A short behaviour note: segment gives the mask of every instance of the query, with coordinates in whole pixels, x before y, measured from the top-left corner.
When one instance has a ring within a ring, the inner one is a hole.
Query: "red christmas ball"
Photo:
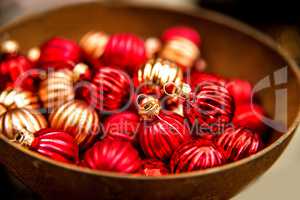
[[[164,42],[181,37],[189,40],[195,44],[195,45],[200,46],[201,44],[201,38],[198,32],[193,28],[186,26],[176,26],[169,28],[164,31],[161,37],[161,40]]]
[[[174,173],[187,172],[204,169],[210,168],[222,165],[226,162],[226,160],[222,149],[215,145],[212,141],[203,139],[199,139],[197,140],[193,140],[179,146],[176,150],[172,156],[170,163],[171,171]]]
[[[91,87],[87,87],[82,90],[82,94],[85,99],[89,102],[91,106],[95,106],[99,110],[103,112],[106,111],[110,112],[111,111],[115,111],[119,109],[126,103],[127,103],[130,92],[130,83],[131,79],[124,71],[117,69],[109,67],[103,67],[98,70],[95,75],[92,81]]]
[[[212,83],[218,83],[224,85],[225,85],[226,81],[221,77],[215,74],[210,73],[202,72],[193,71],[191,74],[190,79],[186,78],[186,82],[189,83],[190,83],[190,85],[193,90],[197,90],[203,85],[209,84]]]
[[[251,83],[245,80],[237,79],[233,79],[226,84],[226,87],[232,96],[234,100],[234,102],[236,106],[244,104],[249,104],[251,103],[252,87]]]
[[[246,157],[256,153],[260,150],[262,146],[262,142],[260,137],[258,133],[253,132],[248,129],[244,128],[239,128],[235,129],[231,127],[226,129],[224,133],[219,135],[216,140],[216,144],[221,147],[222,147],[225,153],[226,158],[231,161],[235,161]]]
[[[155,158],[161,160],[168,160],[171,156],[176,148],[181,144],[191,139],[191,136],[189,130],[184,123],[171,115],[167,115],[163,112],[160,111],[160,106],[158,100],[150,96],[148,96],[139,102],[139,113],[142,119],[141,125],[139,133],[139,140],[141,147],[143,151],[147,156],[151,158]]]
[[[262,132],[266,131],[267,127],[262,120],[265,115],[265,113],[264,109],[260,106],[256,104],[244,104],[246,105],[241,105],[236,107],[233,119],[232,121],[234,125],[247,128],[259,133],[264,133]]]
[[[146,159],[145,161],[144,159],[141,165],[141,168],[139,172],[139,174],[146,176],[160,176],[167,175],[169,172],[168,168],[166,164],[159,160],[151,159]]]
[[[68,163],[78,163],[79,159],[78,158],[79,149],[78,146],[71,135],[66,132],[60,130],[48,128],[44,128],[34,133],[31,133],[26,130],[21,130],[17,138],[17,142],[29,147],[30,149],[55,160]]]
[[[95,143],[93,147],[86,151],[84,155],[83,165],[92,169],[120,172],[128,173],[132,173],[137,172],[140,168],[141,164],[141,160],[139,156],[138,151],[133,147],[131,143],[123,141],[117,140],[105,139],[96,143]]]
[[[124,112],[117,113],[110,116],[105,120],[104,124],[104,128],[106,136],[105,135],[106,138],[123,140],[132,142],[137,140],[136,139],[136,135],[138,131],[139,125],[140,120],[138,115],[133,112],[128,111],[124,111]]]
[[[12,81],[12,86],[27,90],[33,90],[34,86],[33,85],[34,81],[33,80],[33,73],[32,75],[33,64],[27,57],[22,55],[15,54],[13,55],[8,56],[1,62],[0,63],[0,73],[1,75],[5,75],[9,77],[10,81]]]
[[[217,83],[202,84],[199,90],[186,95],[186,97],[183,103],[183,108],[184,114],[189,120],[192,125],[196,127],[195,133],[199,136],[208,133],[213,133],[215,134],[223,130],[226,124],[230,122],[233,114],[232,98],[227,89],[221,84],[216,82]]]
[[[81,57],[81,51],[79,46],[77,43],[70,40],[58,37],[55,37],[51,39],[42,44],[41,49],[39,60],[39,64],[45,68],[52,68],[56,70],[66,68],[73,69],[74,66],[80,61]]]
[[[136,71],[142,64],[146,62],[146,54],[144,41],[137,36],[133,34],[125,33],[119,33],[111,36],[108,41],[104,50],[102,60],[106,65],[115,66],[132,73]]]

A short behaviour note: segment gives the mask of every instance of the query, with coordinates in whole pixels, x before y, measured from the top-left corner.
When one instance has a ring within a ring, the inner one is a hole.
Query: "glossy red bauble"
[[[193,140],[182,145],[177,148],[172,157],[170,163],[171,171],[174,173],[187,172],[204,169],[215,167],[224,164],[226,160],[222,150],[211,141],[209,140],[200,139],[196,140]]]
[[[46,128],[38,131],[33,134],[28,132],[21,132],[17,141],[24,145],[28,146],[30,149],[55,160],[68,163],[76,163],[79,161],[78,156],[79,153],[78,146],[71,135],[66,132],[56,129]]]
[[[267,128],[266,124],[263,121],[263,117],[265,116],[265,112],[263,108],[260,106],[256,104],[244,104],[246,105],[237,106],[235,110],[234,116],[232,121],[235,126],[238,126],[247,128],[259,133],[263,133]]]
[[[142,120],[140,129],[139,134],[139,140],[141,147],[143,151],[148,157],[166,161],[169,159],[177,147],[181,144],[191,139],[190,130],[185,126],[184,122],[179,120],[171,115],[168,115],[163,112],[159,111],[159,106],[158,101],[151,97],[147,97],[142,101],[141,106],[139,112],[141,116]]]
[[[138,151],[133,147],[131,143],[123,141],[117,140],[105,139],[94,144],[93,148],[88,149],[84,155],[83,165],[92,169],[120,172],[127,173],[132,173],[137,172],[140,168],[141,164],[141,160],[139,156]]]
[[[159,160],[151,159],[145,159],[147,160],[143,160],[139,174],[146,176],[160,176],[167,175],[169,172],[168,168],[166,164]]]
[[[95,75],[92,81],[91,87],[87,87],[83,89],[82,96],[88,101],[91,106],[95,106],[99,111],[104,112],[108,112],[115,111],[119,109],[129,101],[128,98],[130,94],[130,83],[131,79],[124,71],[117,69],[109,67],[103,67],[98,70]]]
[[[114,114],[110,116],[105,120],[104,125],[105,138],[116,139],[122,140],[129,141],[131,142],[136,141],[136,135],[138,131],[140,119],[138,115],[133,112],[127,111],[123,112],[122,112]]]
[[[3,75],[8,76],[10,81],[12,82],[12,85],[9,86],[11,86],[24,89],[27,90],[33,90],[33,83],[34,85],[33,77],[34,73],[32,73],[33,71],[33,64],[26,56],[14,54],[14,55],[7,56],[4,60],[0,62],[0,74]]]
[[[190,27],[184,26],[175,26],[165,30],[161,37],[161,40],[164,42],[181,37],[187,39],[195,44],[195,45],[200,46],[201,44],[201,39],[199,33],[194,29]]]
[[[216,134],[223,130],[226,124],[230,122],[233,114],[233,105],[232,98],[228,91],[222,84],[216,83],[210,83],[206,84],[202,84],[198,90],[189,94],[183,103],[183,108],[184,114],[189,120],[192,126],[198,127],[196,131],[195,129],[195,133],[199,136],[203,134],[208,133]]]
[[[249,104],[251,103],[252,91],[252,87],[251,83],[245,80],[237,79],[233,79],[226,84],[226,87],[232,96],[234,100],[235,106],[238,106],[244,104]]]
[[[209,84],[212,83],[218,83],[224,85],[226,81],[221,77],[215,74],[210,73],[202,72],[193,71],[190,76],[190,78],[188,77],[186,78],[186,82],[190,84],[191,88],[194,90],[199,90],[199,88],[203,85]]]
[[[251,155],[256,153],[260,150],[262,146],[262,142],[260,136],[256,133],[244,128],[234,128],[230,127],[225,130],[225,132],[218,136],[216,140],[216,144],[221,147],[224,151],[226,158],[231,161],[235,161]]]
[[[117,34],[111,35],[106,45],[102,58],[102,60],[106,65],[115,66],[132,73],[136,71],[140,66],[146,62],[146,54],[144,41],[137,36],[133,34],[125,33],[121,33]]]
[[[77,43],[70,40],[58,37],[55,37],[51,39],[42,44],[41,49],[39,61],[39,63],[42,67],[47,68],[51,68],[56,70],[66,68],[73,69],[74,66],[80,61],[81,57],[81,51],[79,46]]]

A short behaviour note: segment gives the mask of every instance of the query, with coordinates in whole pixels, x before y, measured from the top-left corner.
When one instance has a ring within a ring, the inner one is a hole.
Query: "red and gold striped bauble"
[[[40,98],[43,103],[44,107],[45,108],[49,111],[50,111],[60,106],[65,103],[74,99],[75,95],[75,93],[73,85],[73,73],[72,71],[68,69],[63,69],[65,70],[54,71],[49,73],[46,79],[43,80],[40,84],[39,90],[38,93]]]
[[[7,109],[23,108],[34,109],[38,110],[40,107],[38,96],[34,95],[32,92],[23,90],[21,89],[15,89],[10,88],[3,90],[0,94],[0,103],[7,107]]]
[[[20,144],[47,157],[51,158],[58,161],[69,163],[79,163],[78,146],[71,135],[66,132],[59,130],[49,128],[45,128],[33,133],[25,129],[19,131],[15,141]]]
[[[49,121],[51,128],[63,130],[71,134],[75,139],[80,148],[85,148],[89,146],[93,143],[97,136],[100,132],[99,126],[100,124],[98,115],[95,110],[83,101],[79,100],[73,100],[75,101],[70,101],[62,105],[56,109],[51,113],[49,117]]]
[[[37,111],[35,110],[24,108],[17,108],[15,109],[7,110],[7,111],[3,113],[0,117],[0,133],[1,133],[5,136],[10,139],[14,139],[16,135],[17,132],[22,129],[25,129],[31,132],[35,132],[43,128],[47,128],[47,122],[43,115]]]

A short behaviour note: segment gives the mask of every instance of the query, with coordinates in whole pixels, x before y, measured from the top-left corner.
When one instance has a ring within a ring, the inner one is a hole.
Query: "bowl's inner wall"
[[[173,25],[184,24],[193,26],[198,29],[201,34],[203,39],[202,54],[208,63],[208,70],[214,72],[221,74],[227,77],[238,77],[246,79],[255,84],[260,80],[268,76],[273,80],[273,72],[287,65],[284,60],[269,48],[263,45],[252,38],[237,31],[204,19],[197,19],[187,15],[176,15],[176,13],[171,11],[165,11],[163,17],[152,9],[116,8],[107,8],[95,6],[87,5],[73,6],[60,9],[49,14],[46,13],[38,17],[27,20],[17,23],[5,30],[11,38],[16,39],[21,44],[22,50],[26,51],[29,48],[38,45],[43,41],[53,36],[61,36],[77,40],[86,32],[92,30],[101,30],[109,33],[120,32],[132,32],[144,37],[153,36],[159,36],[162,31],[166,28]],[[288,83],[275,86],[272,82],[272,86],[261,91],[258,94],[262,104],[272,118],[274,117],[275,105],[275,89],[282,88],[287,88],[288,92],[288,115],[287,126],[290,126],[297,116],[300,102],[299,94],[290,91],[300,91],[295,74],[288,70]],[[273,130],[272,142],[281,135]],[[280,118],[285,115],[279,111]],[[74,8],[78,10],[78,12],[74,12]]]

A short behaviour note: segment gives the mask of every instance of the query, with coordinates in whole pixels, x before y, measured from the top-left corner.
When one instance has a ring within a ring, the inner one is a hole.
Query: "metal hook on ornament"
[[[155,98],[152,96],[143,94],[139,94],[136,98],[136,104],[138,107],[138,111],[141,116],[149,116],[158,115],[160,111],[161,107],[160,106],[159,100]]]
[[[27,128],[22,127],[20,128],[15,128],[16,132],[16,133],[13,139],[10,140],[11,142],[18,143],[25,146],[30,146],[33,142],[34,138],[34,134],[26,129]]]
[[[169,96],[174,98],[179,97],[179,98],[181,97],[185,98],[188,97],[191,92],[191,89],[189,85],[185,83],[180,84],[180,85],[173,82],[169,82],[165,84],[164,83],[163,89],[165,94]]]

